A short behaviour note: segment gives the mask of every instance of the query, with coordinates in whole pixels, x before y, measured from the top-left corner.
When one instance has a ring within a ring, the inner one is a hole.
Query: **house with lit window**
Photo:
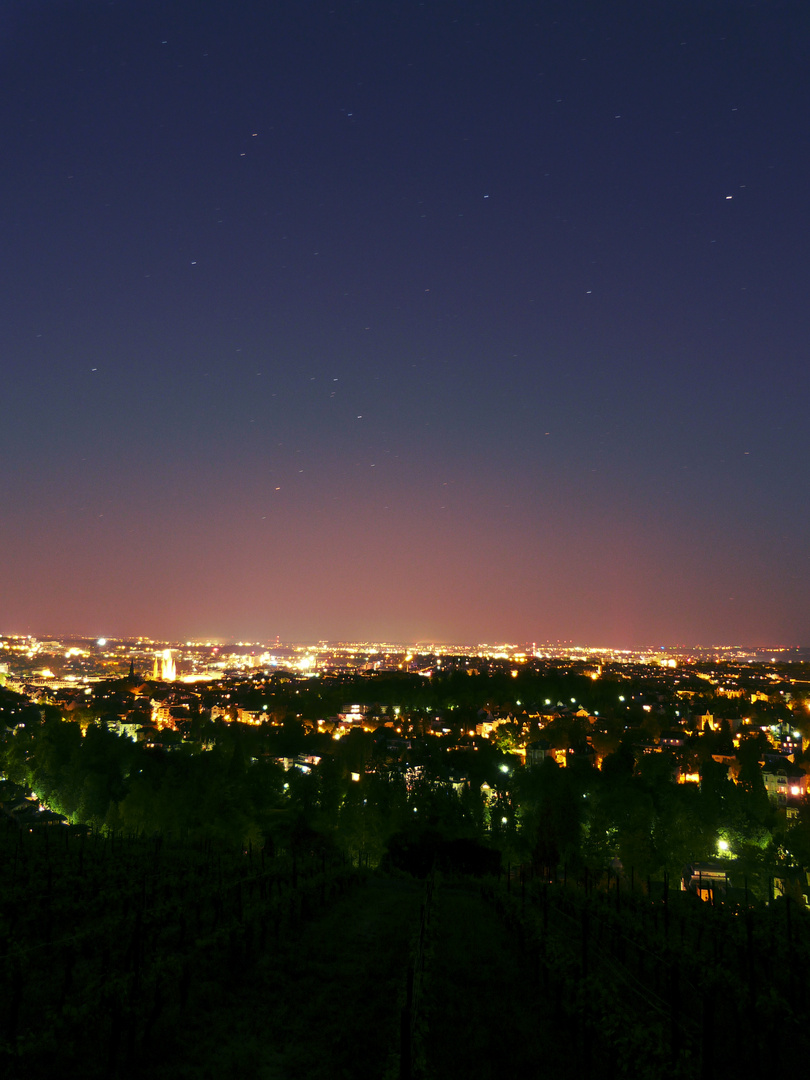
[[[729,887],[728,877],[730,861],[718,861],[698,862],[690,864],[684,868],[681,881],[681,891],[692,893],[705,902],[713,903],[726,897]]]
[[[807,797],[808,783],[808,776],[803,770],[784,757],[769,757],[764,764],[762,776],[769,799],[779,807],[788,807],[802,802]]]
[[[803,747],[803,741],[800,732],[794,729],[792,725],[786,722],[782,722],[771,729],[771,734],[773,739],[776,743],[782,756],[787,757],[792,757],[797,753],[801,754]]]

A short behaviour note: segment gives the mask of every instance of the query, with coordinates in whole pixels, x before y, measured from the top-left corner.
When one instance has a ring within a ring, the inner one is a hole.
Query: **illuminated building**
[[[176,665],[173,659],[171,650],[167,648],[161,652],[155,653],[153,667],[153,681],[159,681],[172,682],[176,680]]]

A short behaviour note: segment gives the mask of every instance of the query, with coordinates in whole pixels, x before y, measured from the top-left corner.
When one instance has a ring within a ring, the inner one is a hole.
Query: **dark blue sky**
[[[0,58],[0,360],[3,390],[0,631],[182,637],[572,640],[586,645],[810,642],[808,466],[808,138],[810,10],[800,3],[291,2],[35,3],[4,3]]]

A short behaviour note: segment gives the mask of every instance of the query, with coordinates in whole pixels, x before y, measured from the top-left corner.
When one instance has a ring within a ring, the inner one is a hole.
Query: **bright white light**
[[[719,839],[717,845],[718,849],[722,852],[727,852],[729,849],[729,844],[727,840]]]
[[[105,638],[101,638],[97,639],[97,645],[101,647],[104,647],[107,643],[107,639]]]

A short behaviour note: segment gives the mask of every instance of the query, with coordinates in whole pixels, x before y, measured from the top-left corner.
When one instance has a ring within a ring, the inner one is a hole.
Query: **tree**
[[[788,830],[785,840],[785,846],[796,862],[806,870],[810,870],[810,803],[805,803],[800,809],[797,817]]]
[[[769,817],[769,804],[760,762],[760,756],[763,751],[764,736],[759,732],[758,735],[741,740],[737,755],[739,769],[737,783],[746,796],[747,814],[753,822],[763,824]]]
[[[563,770],[551,759],[547,759],[543,764],[524,771],[517,779],[516,797],[519,808],[518,814],[521,838],[535,867],[553,872],[561,862],[575,862],[580,858],[584,812],[582,791],[575,788],[570,770]]]
[[[618,782],[629,779],[633,775],[635,768],[635,755],[631,743],[626,739],[622,739],[616,750],[605,757],[602,763],[601,771],[607,780],[614,782]]]

